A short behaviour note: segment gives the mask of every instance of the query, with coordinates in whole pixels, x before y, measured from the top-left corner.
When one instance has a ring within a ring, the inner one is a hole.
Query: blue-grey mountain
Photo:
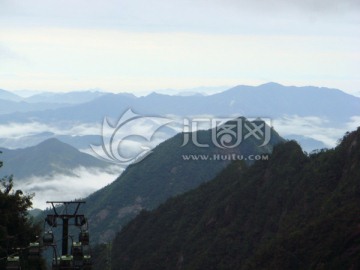
[[[1,171],[2,175],[13,175],[17,181],[34,176],[49,176],[59,174],[72,175],[74,174],[73,170],[79,167],[104,169],[111,165],[90,155],[80,152],[75,148],[56,139],[52,138],[45,141],[35,146],[22,149],[16,149],[12,150],[4,148],[0,148],[1,153],[0,158],[4,163]]]
[[[46,123],[57,121],[97,122],[102,121],[105,115],[116,119],[129,108],[140,114],[149,115],[172,115],[185,116],[200,115],[227,116],[264,117],[276,118],[286,115],[296,115],[301,117],[310,116],[320,117],[336,125],[348,120],[353,116],[360,115],[360,98],[345,93],[336,89],[313,87],[289,87],[274,83],[268,83],[257,87],[249,86],[238,86],[217,94],[206,96],[197,95],[193,96],[175,96],[153,93],[144,97],[137,97],[127,94],[105,94],[87,103],[72,106],[43,112],[19,113],[0,117],[0,123],[7,123],[10,119],[23,122],[33,119]]]

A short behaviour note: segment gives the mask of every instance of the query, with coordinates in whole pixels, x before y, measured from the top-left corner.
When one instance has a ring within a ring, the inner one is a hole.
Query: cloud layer
[[[300,135],[317,140],[323,142],[326,146],[330,148],[335,147],[339,139],[343,137],[346,132],[355,130],[358,127],[360,127],[360,116],[356,116],[352,117],[348,123],[346,123],[341,127],[332,127],[328,125],[329,121],[318,117],[300,117],[296,115],[291,116],[286,116],[278,119],[274,119],[273,124],[274,128],[281,136],[294,135]]]
[[[34,201],[34,207],[45,209],[47,200],[72,200],[85,197],[115,180],[121,172],[118,166],[106,171],[101,170],[78,168],[74,171],[75,176],[59,175],[40,177],[34,177],[23,179],[16,179],[15,173],[15,183],[17,188],[29,193],[35,193]],[[345,123],[341,126],[333,127],[328,120],[317,117],[302,117],[295,115],[291,115],[272,120],[272,124],[275,129],[281,136],[296,135],[301,135],[307,138],[311,138],[322,142],[329,147],[334,147],[345,132],[353,130],[360,126],[360,116],[353,116],[349,122]],[[84,134],[101,135],[101,129],[96,128],[92,125],[79,125],[65,129],[55,125],[51,126],[35,122],[24,124],[12,123],[8,125],[2,125],[0,128],[0,137],[9,141],[7,143],[16,145],[17,140],[25,139],[24,136],[36,135],[36,132],[40,132],[51,131],[55,133],[66,134]],[[115,145],[124,157],[136,155],[144,146],[152,149],[158,144],[168,138],[169,134],[162,131],[149,141],[137,138],[129,138],[122,141],[114,141]],[[152,123],[144,120],[138,122],[136,126],[119,131],[122,138],[135,133],[140,134],[148,131]],[[201,129],[206,129],[210,127],[206,119],[211,119],[211,116],[199,116],[193,118],[200,120],[199,124],[194,128]],[[170,127],[179,132],[183,131],[183,119],[174,117]],[[112,136],[111,132],[105,132],[105,136]],[[95,154],[88,149],[87,149],[88,154]]]
[[[45,201],[64,201],[77,199],[86,197],[92,193],[109,184],[115,180],[121,173],[118,167],[114,167],[112,171],[104,171],[92,169],[86,169],[80,167],[74,170],[74,172],[77,176],[58,175],[39,177],[34,177],[22,179],[18,181],[14,178],[15,185],[14,189],[21,189],[24,193],[35,194],[33,201],[33,208],[37,208],[44,209],[49,206]]]

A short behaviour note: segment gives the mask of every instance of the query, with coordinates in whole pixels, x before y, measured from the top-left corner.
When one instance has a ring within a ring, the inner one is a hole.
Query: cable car
[[[72,256],[78,258],[83,256],[83,252],[82,243],[80,242],[73,242],[71,249],[71,252]]]
[[[71,255],[64,255],[60,257],[59,264],[59,268],[57,269],[73,269],[72,265],[73,263],[73,256]]]
[[[89,245],[89,233],[86,229],[85,231],[81,231],[79,234],[79,242],[80,242],[84,245]]]
[[[39,242],[32,242],[34,243],[30,243],[28,253],[30,259],[37,258],[40,256],[40,246]]]
[[[53,244],[54,242],[54,235],[52,231],[46,231],[43,236],[43,242],[45,246],[48,246]]]
[[[21,270],[20,260],[19,256],[11,256],[7,257],[7,259],[6,270]]]
[[[84,255],[83,260],[83,269],[86,270],[91,270],[91,264],[92,266],[91,257],[90,255]]]

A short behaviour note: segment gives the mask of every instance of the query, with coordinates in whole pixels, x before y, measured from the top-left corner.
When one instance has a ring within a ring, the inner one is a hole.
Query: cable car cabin
[[[91,260],[91,256],[89,255],[84,255],[83,260],[83,269],[86,270],[91,270],[92,263]]]
[[[43,242],[45,246],[48,246],[53,244],[54,242],[54,236],[52,231],[46,231],[43,236]]]
[[[33,242],[32,244],[31,242],[28,250],[28,254],[30,259],[38,258],[40,255],[40,246],[39,242]]]
[[[20,260],[19,256],[11,256],[7,257],[7,259],[6,270],[21,270]]]
[[[66,256],[61,256],[59,261],[59,265],[58,269],[73,269],[73,256],[71,255],[64,255]]]
[[[84,256],[83,255],[83,250],[82,243],[80,242],[73,242],[71,249],[71,252],[72,256],[76,257],[76,258]]]
[[[79,234],[79,242],[80,242],[84,245],[89,245],[89,233],[86,229],[85,231],[81,231]]]

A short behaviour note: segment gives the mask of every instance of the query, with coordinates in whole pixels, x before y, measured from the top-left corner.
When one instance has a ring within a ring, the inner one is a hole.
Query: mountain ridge
[[[9,91],[2,89],[0,89],[0,99],[4,100],[17,101],[21,100],[21,97]]]
[[[13,174],[17,180],[19,180],[33,176],[41,176],[59,174],[73,175],[73,169],[81,166],[87,168],[93,167],[94,168],[104,168],[110,165],[87,154],[80,152],[75,148],[54,138],[50,138],[42,142],[35,146],[28,147],[21,149],[10,150],[5,148],[0,148],[1,153],[1,159],[4,162],[1,173],[4,175],[8,175]]]
[[[76,91],[61,93],[46,92],[33,95],[24,99],[25,102],[32,103],[46,102],[53,103],[55,100],[56,102],[57,103],[74,104],[78,104],[88,102],[104,95],[108,93],[105,92],[95,91],[86,90],[88,91]]]
[[[139,97],[127,94],[105,94],[88,102],[77,104],[66,104],[48,105],[52,109],[41,111],[28,111],[34,109],[26,109],[29,104],[20,107],[23,112],[0,115],[0,124],[6,130],[7,126],[27,124],[31,129],[33,124],[39,124],[44,128],[49,127],[57,135],[61,136],[79,129],[79,136],[83,134],[99,136],[101,132],[101,125],[106,117],[116,122],[128,109],[132,109],[139,117],[156,116],[173,118],[177,120],[184,118],[207,117],[207,118],[236,117],[241,116],[267,118],[274,122],[274,127],[285,137],[289,135],[301,135],[301,144],[307,146],[309,151],[319,148],[335,146],[336,138],[351,127],[355,127],[360,120],[360,98],[347,94],[338,89],[308,86],[286,86],[276,83],[270,83],[257,86],[240,85],[219,93],[205,96],[176,96],[161,94],[151,94]],[[18,142],[25,146],[29,146],[45,138],[32,133],[30,137],[20,135],[15,138],[11,137],[1,138],[0,142],[7,143],[13,147]],[[81,146],[97,141],[84,137],[82,143],[80,136],[72,145]],[[2,107],[0,103],[0,111],[8,109],[14,111],[19,105],[14,106],[11,102],[5,102]],[[71,138],[67,138],[63,141],[72,142]],[[65,134],[61,134],[62,130],[66,130]],[[96,133],[95,124],[99,131]],[[320,144],[313,140],[320,140]],[[312,139],[312,143],[309,142],[308,138]],[[39,130],[40,134],[45,130]]]
[[[269,160],[255,162],[250,168],[242,162],[233,162],[212,180],[193,190],[171,199],[152,211],[143,211],[118,234],[112,245],[112,265],[121,265],[123,269],[202,269],[237,269],[241,270],[262,269],[358,269],[360,265],[360,243],[358,211],[359,213],[360,171],[358,165],[360,161],[360,127],[356,131],[346,134],[337,148],[308,155],[304,154],[300,146],[292,140],[275,146]]]
[[[95,242],[108,242],[119,229],[143,209],[152,209],[162,203],[167,199],[192,189],[211,179],[227,165],[231,162],[230,155],[241,156],[246,158],[250,155],[266,155],[271,152],[273,146],[284,140],[271,128],[271,138],[267,145],[260,147],[258,140],[252,137],[242,142],[234,148],[221,148],[215,145],[212,139],[213,129],[191,133],[203,144],[207,143],[209,147],[200,147],[191,140],[184,146],[184,133],[180,133],[158,145],[149,156],[140,162],[129,166],[114,182],[86,198],[87,204],[83,207],[92,225],[92,236]],[[183,157],[206,157],[208,160],[188,160]],[[242,122],[243,126],[249,122]],[[217,156],[226,158],[212,158]]]
[[[175,96],[153,93],[146,96],[140,97],[129,96],[125,94],[106,94],[86,103],[70,106],[65,109],[61,108],[53,110],[48,110],[46,114],[35,112],[29,112],[31,114],[17,113],[10,116],[18,121],[25,121],[29,118],[41,119],[46,122],[51,121],[56,121],[71,120],[70,115],[72,115],[76,121],[84,121],[86,122],[97,121],[102,117],[107,116],[115,118],[119,117],[119,112],[131,108],[135,111],[142,114],[175,115],[181,116],[196,115],[230,116],[237,113],[240,116],[250,117],[254,116],[263,117],[277,117],[286,114],[296,114],[300,116],[323,116],[328,119],[349,120],[348,118],[359,114],[360,98],[351,95],[336,89],[320,87],[305,87],[285,86],[275,83],[252,86],[240,85],[219,93],[206,96]],[[337,111],[337,116],[334,112],[334,108],[342,105],[340,104],[344,104],[342,111]],[[0,122],[6,121],[4,116],[0,116]],[[95,115],[91,109],[96,109],[99,113]],[[273,103],[277,100],[277,106]],[[101,117],[97,117],[100,113]]]

